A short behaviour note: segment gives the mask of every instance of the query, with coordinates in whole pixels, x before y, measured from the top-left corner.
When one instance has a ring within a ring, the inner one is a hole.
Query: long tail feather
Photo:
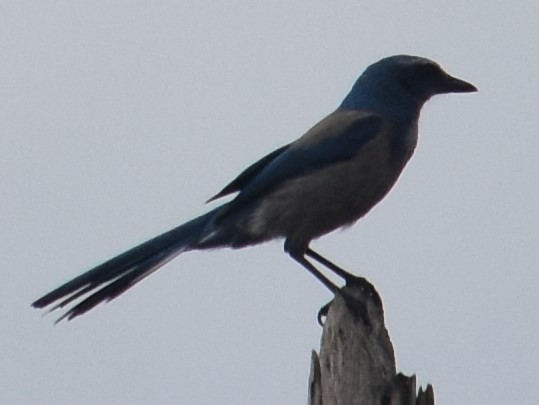
[[[200,238],[206,226],[214,216],[218,208],[173,229],[125,252],[78,276],[57,288],[35,301],[32,306],[38,308],[44,308],[60,300],[50,311],[64,307],[80,298],[85,297],[59,318],[57,322],[65,318],[69,320],[83,314],[103,302],[107,302],[117,297],[184,251],[193,249]]]

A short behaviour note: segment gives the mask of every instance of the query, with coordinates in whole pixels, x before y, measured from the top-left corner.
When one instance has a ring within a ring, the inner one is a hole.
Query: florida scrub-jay
[[[348,273],[308,247],[312,240],[339,228],[350,225],[363,216],[385,196],[395,183],[416,147],[419,113],[424,103],[433,95],[445,93],[462,93],[478,91],[473,85],[449,75],[436,63],[428,59],[406,55],[397,55],[382,59],[368,67],[358,79],[338,109],[323,119],[299,139],[272,152],[246,169],[210,201],[232,193],[238,193],[231,201],[123,253],[67,282],[34,302],[32,306],[40,308],[56,303],[54,309],[76,302],[61,318],[71,319],[88,311],[100,303],[115,298],[181,253],[192,250],[226,247],[239,248],[278,238],[284,239],[284,249],[290,256],[313,274],[334,293],[339,289],[315,267],[308,257],[347,279]]]

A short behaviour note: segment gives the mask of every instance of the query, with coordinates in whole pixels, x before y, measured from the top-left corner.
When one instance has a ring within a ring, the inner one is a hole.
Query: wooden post
[[[362,278],[342,289],[347,298],[339,295],[322,310],[325,320],[321,342],[320,353],[312,352],[311,371],[309,381],[309,405],[434,405],[434,394],[432,386],[428,385],[424,392],[421,388],[417,393],[415,376],[408,377],[396,371],[394,351],[384,321],[383,307],[377,292],[372,285]]]

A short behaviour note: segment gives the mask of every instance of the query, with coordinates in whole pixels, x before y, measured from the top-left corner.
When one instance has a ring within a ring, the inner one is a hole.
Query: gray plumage
[[[224,247],[238,248],[278,238],[285,239],[285,251],[335,293],[338,288],[318,270],[306,257],[313,259],[346,279],[350,275],[308,247],[312,240],[341,227],[350,225],[363,216],[385,196],[395,183],[413,153],[417,143],[417,124],[421,107],[434,94],[477,91],[473,85],[450,76],[431,60],[407,55],[398,55],[386,58],[368,67],[356,82],[337,110],[325,118],[297,140],[276,150],[249,167],[211,200],[236,192],[237,196],[229,202],[162,235],[148,241],[84,273],[35,301],[32,306],[41,308],[57,302],[54,309],[81,299],[61,317],[70,319],[84,313],[98,304],[116,297],[184,251]]]

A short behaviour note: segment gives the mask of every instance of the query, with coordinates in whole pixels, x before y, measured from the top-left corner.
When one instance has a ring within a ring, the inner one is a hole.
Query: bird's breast
[[[281,236],[291,239],[310,240],[343,226],[349,225],[361,218],[385,196],[396,182],[405,165],[412,155],[417,141],[417,126],[395,127],[388,126],[378,135],[363,146],[351,159],[328,166],[322,169],[285,182],[266,196],[254,211],[250,225],[252,231],[270,233],[272,237]]]

